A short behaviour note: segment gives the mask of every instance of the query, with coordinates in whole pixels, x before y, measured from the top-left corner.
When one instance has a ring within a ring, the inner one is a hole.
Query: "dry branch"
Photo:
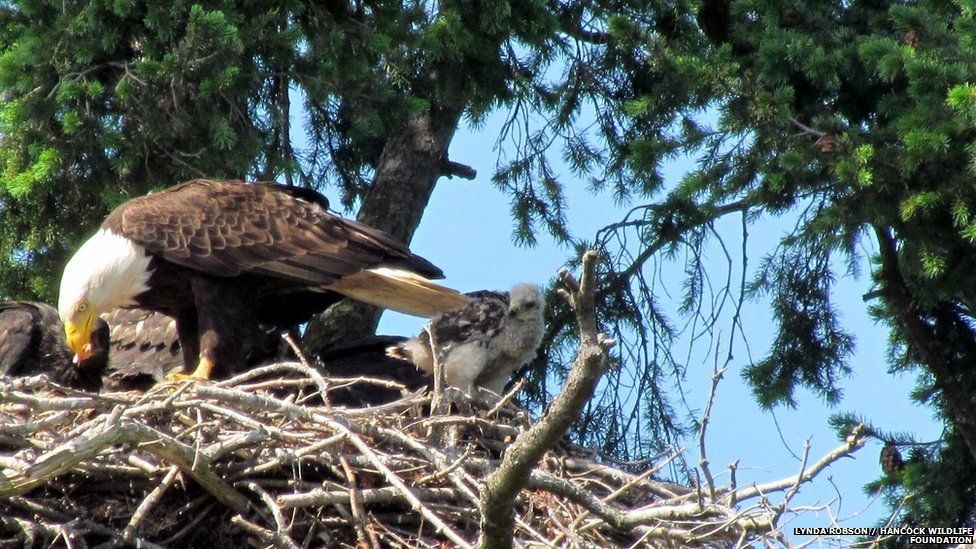
[[[251,376],[232,384],[168,387],[142,395],[61,396],[43,383],[26,384],[0,379],[0,414],[11,431],[24,432],[32,443],[0,444],[0,545],[20,546],[30,540],[48,544],[68,536],[77,546],[131,543],[146,547],[203,546],[218,548],[257,544],[285,547],[333,544],[355,546],[364,535],[367,545],[436,546],[473,544],[480,532],[480,497],[486,493],[486,478],[506,467],[498,451],[515,432],[523,436],[536,428],[515,405],[477,410],[479,417],[443,416],[432,420],[458,427],[462,444],[455,448],[441,448],[425,438],[430,420],[415,405],[346,411],[293,404],[295,394],[240,390],[258,378]],[[742,510],[729,504],[733,494],[740,501],[786,493],[808,481],[829,464],[863,446],[860,434],[792,477],[756,486],[717,487],[718,500],[699,506],[694,489],[655,479],[653,472],[678,452],[663,456],[643,472],[629,472],[595,461],[589,451],[563,444],[543,451],[510,504],[515,517],[511,536],[516,544],[622,546],[676,542],[687,545],[751,543],[775,537],[779,508],[770,501]],[[319,384],[292,367],[266,369],[268,375],[318,392]],[[32,399],[50,401],[43,411],[33,412],[21,404]],[[418,396],[413,404],[430,402],[428,396]]]

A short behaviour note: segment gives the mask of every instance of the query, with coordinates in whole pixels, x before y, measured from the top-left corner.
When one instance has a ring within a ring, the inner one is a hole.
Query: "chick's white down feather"
[[[444,369],[446,384],[472,396],[478,387],[478,396],[487,398],[501,394],[511,375],[534,357],[543,335],[543,296],[538,286],[527,284],[517,284],[508,292],[477,292],[469,295],[471,301],[462,308],[435,316],[418,336],[388,349],[388,355],[412,362],[423,371],[434,372],[434,351]]]

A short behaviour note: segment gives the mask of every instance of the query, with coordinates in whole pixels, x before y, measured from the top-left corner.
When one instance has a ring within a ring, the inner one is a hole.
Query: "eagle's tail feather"
[[[429,318],[443,312],[456,309],[465,305],[470,299],[457,291],[435,283],[424,277],[407,270],[383,267],[361,271],[354,275],[345,277],[330,285],[329,289],[361,301],[407,314]]]

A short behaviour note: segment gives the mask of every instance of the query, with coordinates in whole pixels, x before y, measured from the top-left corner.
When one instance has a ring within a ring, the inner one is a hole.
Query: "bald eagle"
[[[63,270],[58,307],[70,347],[80,358],[88,357],[92,324],[100,313],[119,307],[141,307],[174,317],[188,378],[224,377],[243,367],[261,337],[259,324],[292,324],[302,322],[344,296],[414,315],[431,316],[463,305],[467,300],[462,294],[429,281],[443,276],[440,270],[382,231],[328,213],[328,200],[314,191],[269,183],[249,183],[198,179],[123,203],[106,218],[99,231],[81,246]]]
[[[518,283],[508,292],[481,291],[468,294],[472,299],[464,307],[435,316],[418,336],[388,348],[387,355],[411,362],[423,371],[433,372],[434,366],[432,348],[443,367],[446,384],[468,395],[488,400],[501,395],[512,374],[533,358],[541,341],[544,329],[543,316],[544,300],[539,286]]]
[[[90,391],[98,391],[102,382],[102,376],[108,366],[109,329],[104,320],[98,319],[93,323],[93,332],[88,356],[78,364],[72,364],[72,354],[67,347],[57,310],[52,306],[41,302],[10,301],[0,303],[0,376],[21,376],[48,374],[51,380],[63,385]]]

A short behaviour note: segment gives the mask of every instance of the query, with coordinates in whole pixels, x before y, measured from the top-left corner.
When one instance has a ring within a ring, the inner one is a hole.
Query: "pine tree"
[[[274,129],[258,115],[271,104],[264,76],[291,59],[272,56],[294,51],[299,35],[279,26],[275,12],[226,11],[181,3],[151,6],[123,1],[106,4],[31,2],[3,5],[0,28],[0,88],[4,95],[0,107],[0,166],[4,173],[0,182],[0,295],[53,299],[61,266],[79,242],[88,237],[107,212],[126,198],[194,177],[242,177],[273,161],[266,156]]]
[[[864,290],[875,318],[892,328],[892,370],[919,372],[918,400],[933,405],[945,423],[945,438],[936,445],[915,451],[902,474],[901,489],[916,494],[903,512],[910,523],[970,526],[976,516],[973,479],[976,451],[976,308],[973,292],[976,153],[976,48],[976,4],[967,1],[869,2],[788,2],[705,0],[695,15],[711,47],[681,58],[681,66],[697,71],[692,79],[718,119],[712,128],[702,123],[708,117],[687,108],[664,141],[699,160],[699,167],[630,223],[612,229],[640,237],[642,250],[690,249],[700,253],[702,240],[722,215],[741,214],[744,226],[774,215],[795,217],[796,226],[760,264],[755,278],[744,287],[747,296],[768,296],[779,328],[770,352],[743,371],[761,406],[795,405],[794,391],[805,388],[832,403],[840,402],[839,379],[848,373],[853,341],[837,315],[831,287],[836,276],[857,270],[869,249],[874,287]],[[632,275],[605,293],[648,316],[655,312],[651,301],[631,298],[652,292]],[[657,95],[633,97],[625,111],[633,128],[658,119]],[[656,166],[661,139],[649,145],[638,138],[625,145],[635,165]],[[615,270],[624,275],[640,272],[653,253],[622,257]],[[686,285],[690,310],[701,307],[700,270],[692,267]],[[853,420],[847,415],[837,419],[843,433]]]

